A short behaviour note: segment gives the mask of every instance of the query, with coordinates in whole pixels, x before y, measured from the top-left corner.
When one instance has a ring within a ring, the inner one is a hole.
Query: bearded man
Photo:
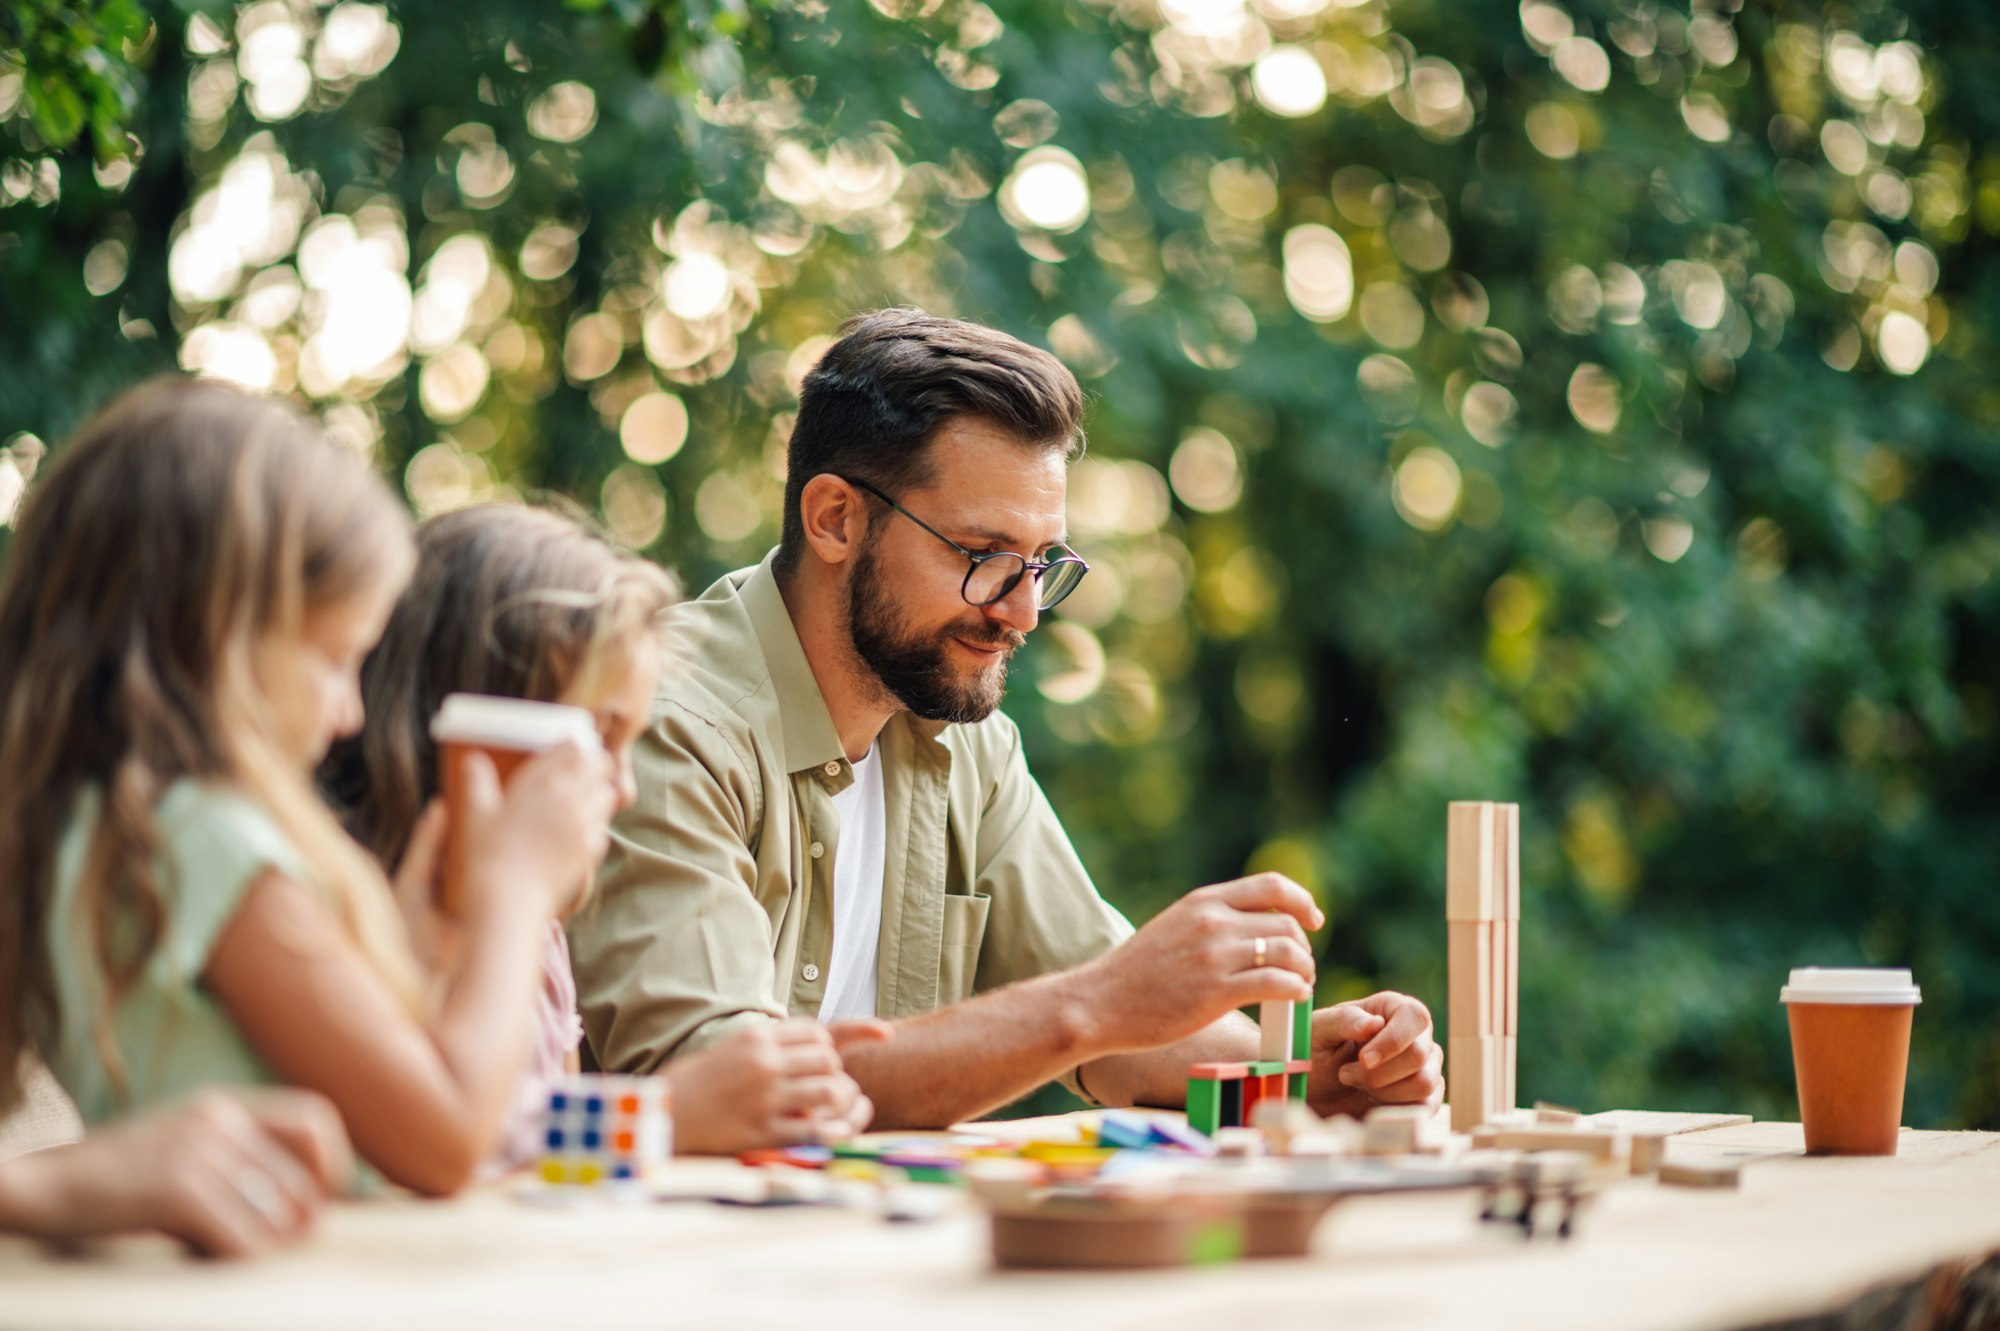
[[[781,545],[758,566],[730,574],[669,617],[668,658],[636,761],[638,802],[617,821],[597,900],[570,924],[588,1053],[603,1068],[645,1073],[749,1024],[805,1014],[872,1038],[886,1020],[894,1037],[845,1043],[845,1068],[872,1101],[878,1127],[939,1127],[986,1113],[1055,1078],[1097,1104],[1181,1106],[1190,1062],[1255,1060],[1258,1028],[1236,1009],[1265,1000],[1311,1001],[1318,907],[1299,885],[1272,873],[1194,889],[1137,931],[1099,895],[1027,765],[1018,730],[999,710],[1011,656],[1089,568],[1066,543],[1066,467],[1082,446],[1083,393],[1056,358],[989,327],[889,309],[854,317],[804,382],[789,451]],[[1314,1013],[1308,1100],[1322,1114],[1441,1099],[1440,1053],[1423,1003],[1389,992]],[[816,1116],[802,1111],[795,1132],[810,1138]]]

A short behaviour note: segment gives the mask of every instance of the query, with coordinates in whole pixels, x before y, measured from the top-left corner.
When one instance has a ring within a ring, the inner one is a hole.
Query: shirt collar
[[[787,773],[824,768],[830,763],[846,767],[845,752],[780,590],[775,569],[778,551],[774,549],[759,565],[741,575],[738,592],[761,650],[778,702]],[[936,745],[949,722],[924,720],[904,710],[890,719],[889,726],[904,725],[917,737]]]

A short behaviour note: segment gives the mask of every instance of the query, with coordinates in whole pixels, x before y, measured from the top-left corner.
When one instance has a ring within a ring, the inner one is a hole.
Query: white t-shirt
[[[826,987],[818,1015],[823,1022],[876,1015],[879,945],[885,865],[886,803],[878,746],[872,746],[864,758],[852,764],[854,780],[832,799],[841,829],[833,869],[833,933]]]

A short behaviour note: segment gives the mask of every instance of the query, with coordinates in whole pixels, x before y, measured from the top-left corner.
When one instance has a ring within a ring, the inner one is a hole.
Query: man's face
[[[1028,575],[1006,596],[985,608],[967,604],[961,592],[969,566],[965,557],[909,519],[879,504],[847,583],[849,632],[858,656],[889,694],[912,713],[929,720],[965,723],[984,719],[1001,702],[1010,658],[1038,621],[1038,586]],[[1001,428],[964,416],[945,425],[931,443],[931,484],[892,496],[914,515],[973,553],[1009,550],[1035,561],[1065,538],[1066,466],[1060,451],[1024,448]]]

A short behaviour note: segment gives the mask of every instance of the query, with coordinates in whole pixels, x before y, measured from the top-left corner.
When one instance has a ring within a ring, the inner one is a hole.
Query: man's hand
[[[1436,1041],[1428,1007],[1413,997],[1386,991],[1364,999],[1315,1011],[1311,1028],[1312,1066],[1308,1083],[1308,1104],[1321,1115],[1344,1114],[1359,1118],[1380,1104],[1425,1104],[1436,1107],[1443,1099],[1442,1050]]]
[[[1311,1001],[1315,965],[1305,932],[1323,925],[1324,916],[1305,889],[1281,875],[1267,873],[1192,891],[1139,930],[1132,939],[1077,971],[1091,1009],[1086,1018],[1093,1042],[1104,1053],[1149,1049],[1184,1040],[1231,1010],[1266,1000]]]
[[[684,1154],[732,1154],[756,1148],[843,1140],[866,1128],[874,1108],[843,1067],[841,1049],[888,1038],[891,1029],[876,1020],[823,1024],[806,1017],[748,1027],[709,1049],[673,1061],[665,1071],[674,1091],[675,1150]]]

